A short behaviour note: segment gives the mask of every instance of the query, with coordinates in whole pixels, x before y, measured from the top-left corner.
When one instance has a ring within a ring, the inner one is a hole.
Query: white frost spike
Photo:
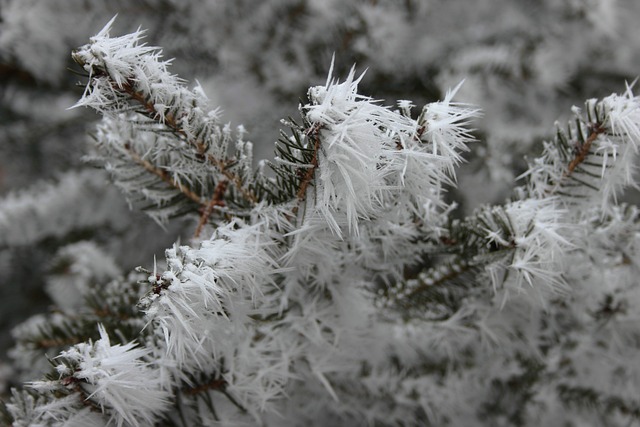
[[[242,331],[238,329],[242,324],[244,312],[262,291],[261,286],[269,282],[271,272],[275,272],[275,265],[268,253],[269,244],[263,242],[264,230],[261,224],[246,226],[239,221],[217,229],[212,239],[202,242],[200,248],[194,249],[187,246],[175,246],[166,252],[169,269],[160,276],[168,286],[158,294],[150,297],[146,300],[148,321],[155,323],[162,332],[168,357],[181,368],[214,370],[217,366],[211,362],[231,348],[229,334],[233,331],[241,340]]]
[[[608,117],[613,133],[617,135],[628,137],[635,152],[637,152],[640,141],[640,97],[634,96],[630,86],[627,86],[627,89],[623,95],[612,95],[602,100],[607,109]]]
[[[151,425],[158,420],[158,416],[167,409],[171,393],[167,389],[167,384],[162,383],[159,369],[144,360],[151,350],[139,347],[134,342],[123,345],[111,345],[108,335],[103,326],[99,324],[100,339],[94,343],[85,343],[77,344],[67,351],[62,352],[59,357],[65,359],[75,365],[74,378],[81,381],[81,385],[87,394],[86,398],[90,399],[103,409],[103,413],[106,409],[112,414],[111,419],[118,426],[125,425],[138,426]]]
[[[117,37],[110,37],[109,33],[113,18],[99,34],[91,38],[89,43],[77,49],[71,56],[91,75],[82,98],[72,108],[83,106],[92,108],[106,115],[129,112],[132,99],[137,103],[144,103],[146,109],[152,109],[153,119],[160,123],[171,123],[192,142],[196,141],[209,149],[212,154],[222,156],[224,152],[219,140],[222,136],[219,128],[217,111],[210,112],[206,95],[199,84],[192,90],[186,88],[183,81],[168,71],[171,60],[162,60],[162,49],[141,43],[145,31],[139,30],[133,33]]]
[[[110,38],[109,33],[117,16],[114,16],[96,36],[90,38],[90,43],[81,47],[72,53],[72,57],[77,62],[88,72],[92,75],[96,68],[106,73],[121,87],[131,76],[135,71],[135,64],[140,62],[140,57],[158,50],[140,43],[145,31],[139,29],[133,33],[120,37]]]
[[[514,258],[509,268],[516,272],[516,288],[521,289],[523,284],[531,286],[543,286],[554,293],[567,292],[567,286],[561,274],[563,270],[561,262],[564,253],[574,247],[568,237],[571,233],[571,226],[564,221],[568,212],[559,207],[558,199],[551,197],[546,199],[538,200],[532,199],[511,203],[505,209],[514,233],[512,237],[516,246]]]
[[[427,129],[407,116],[380,105],[374,99],[356,93],[363,74],[356,78],[353,67],[345,81],[340,84],[329,76],[326,86],[313,87],[309,91],[310,104],[304,107],[305,117],[311,124],[308,130],[309,145],[318,145],[318,172],[314,186],[315,195],[307,195],[308,200],[313,199],[317,210],[325,219],[333,233],[341,237],[345,230],[350,234],[360,235],[359,221],[375,219],[405,187],[418,206],[423,206],[429,199],[433,205],[440,205],[440,188],[443,183],[453,183],[453,166],[461,160],[458,151],[466,150],[465,143],[471,140],[466,125],[478,111],[450,102],[457,88],[450,92],[442,103],[430,104],[423,112],[421,118]],[[424,140],[419,140],[425,131]]]
[[[445,168],[448,176],[454,176],[454,167],[462,161],[459,151],[469,151],[465,144],[474,140],[470,134],[471,130],[468,126],[472,120],[480,115],[480,111],[467,105],[453,102],[453,98],[463,84],[464,79],[454,88],[447,91],[444,100],[426,105],[419,120],[426,129],[423,139],[431,144],[432,154],[442,156],[446,162]]]

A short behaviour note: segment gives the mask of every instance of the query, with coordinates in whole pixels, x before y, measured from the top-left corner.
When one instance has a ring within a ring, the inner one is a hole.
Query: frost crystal
[[[118,426],[125,425],[140,426],[153,424],[167,407],[171,394],[167,388],[168,384],[162,382],[159,369],[147,359],[151,350],[132,343],[112,345],[104,327],[99,326],[100,339],[93,343],[82,343],[62,352],[59,357],[68,368],[58,367],[62,384],[73,390],[79,386],[82,399],[89,401],[96,405],[104,412],[110,413],[110,420]]]

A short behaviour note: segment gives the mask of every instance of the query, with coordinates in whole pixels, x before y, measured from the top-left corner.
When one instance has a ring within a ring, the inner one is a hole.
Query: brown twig
[[[221,390],[221,391],[226,389],[227,384],[226,380],[220,378],[216,378],[208,383],[199,385],[193,387],[187,388],[182,389],[183,393],[191,396],[210,390]]]
[[[320,147],[320,140],[319,135],[320,127],[315,125],[308,130],[307,134],[312,136],[314,143],[314,153],[310,163],[312,167],[308,168],[302,178],[300,185],[296,194],[296,197],[299,203],[303,201],[306,195],[307,189],[313,179],[316,170],[318,166],[318,154]],[[293,214],[297,213],[299,206],[299,204],[293,208]]]
[[[217,185],[215,190],[214,195],[201,214],[199,222],[194,234],[194,238],[198,238],[201,232],[213,211],[214,207],[219,206],[225,206],[224,195],[227,187],[228,181],[222,179]]]
[[[251,189],[244,186],[241,179],[239,175],[235,174],[227,169],[228,167],[227,162],[219,159],[209,154],[206,157],[209,162],[210,163],[217,167],[221,174],[230,181],[234,183],[234,185],[240,192],[244,197],[247,200],[253,205],[257,204],[258,200],[255,194]]]
[[[594,125],[589,127],[590,133],[587,139],[583,144],[578,147],[577,153],[573,160],[569,163],[568,170],[565,172],[564,177],[570,176],[574,171],[577,166],[584,162],[590,151],[592,145],[599,135],[605,132],[605,128],[599,123],[595,123]]]
[[[42,339],[34,342],[37,348],[42,349],[48,349],[58,347],[64,347],[76,344],[82,341],[82,338],[76,337],[68,337],[66,338],[60,338]]]
[[[100,318],[113,317],[118,319],[119,320],[126,321],[132,318],[131,317],[131,316],[127,314],[113,312],[109,307],[105,305],[101,308],[97,308],[93,310],[93,312],[96,316]]]
[[[131,148],[129,144],[125,144],[124,147],[132,160],[149,172],[159,177],[161,180],[182,193],[188,198],[200,205],[204,206],[205,205],[199,196],[189,189],[181,185],[171,177],[169,173],[165,170],[157,167],[145,159],[144,159],[136,152]]]
[[[218,169],[221,174],[229,181],[234,183],[235,187],[240,191],[244,198],[253,204],[257,204],[257,198],[253,191],[249,188],[245,187],[240,176],[229,170],[229,161],[220,159],[210,154],[205,154],[207,147],[205,143],[200,140],[189,139],[186,133],[180,125],[178,118],[171,114],[161,114],[143,93],[136,91],[134,82],[126,82],[121,87],[114,84],[114,88],[122,91],[132,99],[141,105],[146,112],[148,117],[155,121],[159,121],[163,124],[168,127],[175,133],[184,137],[186,142],[195,148],[198,154],[203,157],[211,164]]]

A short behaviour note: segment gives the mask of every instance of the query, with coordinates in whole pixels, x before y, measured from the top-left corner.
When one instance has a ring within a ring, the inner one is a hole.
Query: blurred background
[[[102,170],[94,169],[82,160],[91,153],[89,138],[98,116],[85,109],[69,109],[83,93],[70,53],[73,48],[86,43],[117,13],[113,36],[145,28],[149,45],[162,46],[165,58],[174,58],[172,70],[192,85],[199,80],[210,98],[212,107],[221,107],[224,119],[234,125],[243,124],[255,146],[256,159],[269,158],[283,118],[298,116],[298,104],[306,102],[307,87],[324,83],[334,54],[334,75],[343,78],[354,64],[358,72],[366,72],[359,91],[393,107],[397,100],[410,99],[417,107],[442,98],[448,89],[465,80],[455,100],[480,106],[484,116],[475,124],[477,140],[458,176],[459,187],[449,195],[460,204],[459,215],[465,215],[481,203],[499,202],[509,195],[526,165],[525,158],[539,152],[543,140],[553,137],[555,121],[564,122],[570,115],[572,105],[582,105],[585,99],[623,91],[640,73],[640,2],[635,0],[291,0],[0,0],[0,360],[6,358],[12,342],[10,331],[29,316],[50,309],[64,283],[104,282],[139,266],[152,267],[154,257],[179,238],[189,238],[194,223],[176,222],[162,227],[130,207]]]

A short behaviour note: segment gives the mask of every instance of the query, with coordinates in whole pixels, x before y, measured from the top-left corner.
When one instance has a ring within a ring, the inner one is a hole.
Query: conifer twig
[[[584,162],[590,151],[592,145],[599,135],[605,132],[606,129],[603,127],[601,123],[595,123],[589,127],[590,134],[584,143],[577,147],[577,151],[576,155],[568,165],[568,169],[563,176],[567,177],[571,175],[575,169],[577,167],[583,162]]]
[[[215,139],[218,126],[211,114],[206,115],[199,105],[207,99],[200,89],[191,91],[185,88],[183,82],[167,71],[168,61],[160,61],[161,53],[157,48],[147,46],[140,42],[144,32],[138,31],[127,36],[112,38],[108,35],[115,17],[87,44],[73,51],[72,58],[87,71],[90,77],[86,92],[76,106],[89,106],[101,112],[122,112],[130,109],[129,102],[141,105],[142,111],[137,111],[155,122],[166,127],[189,146],[195,149],[199,161],[212,165],[231,183],[235,186],[244,200],[252,205],[257,203],[257,197],[252,188],[244,184],[242,176],[230,169],[238,162],[236,158],[227,158],[225,147],[217,147],[220,151],[215,155],[209,151],[208,137]],[[173,90],[181,92],[184,96],[177,99],[165,99],[166,93]],[[165,111],[166,103],[173,105],[169,111]]]
[[[157,167],[148,161],[144,159],[136,152],[131,148],[129,144],[125,144],[124,147],[127,152],[133,161],[144,168],[144,169],[160,178],[161,180],[182,193],[189,199],[202,206],[206,206],[205,204],[199,196],[189,189],[181,185],[172,178],[166,170]]]
[[[257,204],[257,198],[253,191],[245,186],[238,175],[229,170],[229,161],[220,159],[210,154],[206,154],[207,146],[200,140],[194,140],[189,138],[184,130],[179,124],[179,119],[172,114],[163,114],[141,93],[136,90],[132,82],[128,81],[120,86],[113,82],[114,90],[121,90],[133,100],[140,104],[144,109],[148,117],[167,126],[171,131],[180,136],[190,145],[195,148],[197,153],[200,158],[204,158],[209,163],[218,169],[221,174],[228,180],[233,183],[247,201],[253,204]]]
[[[202,213],[197,227],[194,233],[194,238],[198,238],[202,230],[208,219],[216,206],[225,206],[224,198],[224,194],[226,190],[228,182],[224,180],[218,183],[215,190],[214,195],[210,201],[204,209]]]

